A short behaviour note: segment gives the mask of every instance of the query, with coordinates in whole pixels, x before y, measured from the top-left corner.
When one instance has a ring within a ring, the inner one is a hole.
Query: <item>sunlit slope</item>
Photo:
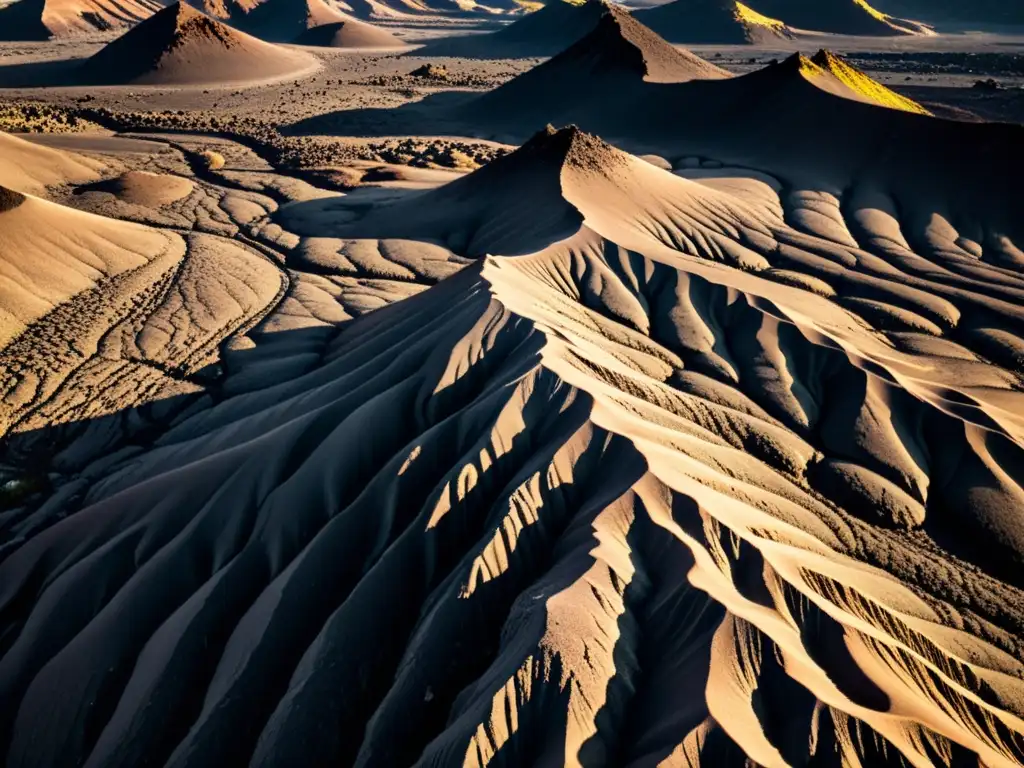
[[[265,42],[206,15],[184,2],[174,2],[105,46],[85,61],[78,70],[88,82],[107,84],[154,84],[175,85],[219,82],[236,82],[275,77],[312,68],[315,62],[302,53]],[[289,25],[282,19],[280,25],[297,34],[300,25]],[[322,6],[325,13],[331,9]]]
[[[605,8],[592,31],[557,55],[469,102],[462,111],[463,117],[483,125],[520,126],[549,122],[578,122],[574,119],[566,120],[566,113],[581,116],[591,113],[601,115],[613,113],[625,117],[633,105],[666,95],[666,86],[695,82],[724,80],[732,77],[728,72],[686,50],[675,47],[631,15],[618,8]],[[635,122],[642,127],[643,120]]]
[[[782,21],[761,14],[749,6],[734,0],[674,0],[665,4],[635,11],[634,16],[640,21],[671,42],[698,44],[729,44],[768,43],[774,39],[792,37],[794,33]]]
[[[0,308],[0,343],[6,343],[21,333],[27,325],[81,291],[95,287],[100,281],[143,266],[168,251],[183,250],[180,238],[127,223],[122,223],[61,207],[37,198],[1,188],[5,203],[0,211]]]
[[[931,34],[930,29],[925,25],[915,21],[893,17],[883,13],[866,0],[821,0],[812,3],[801,0],[752,0],[748,4],[759,12],[781,20],[791,26],[806,30],[848,35],[888,36]]]
[[[109,444],[146,430],[151,416],[161,420],[180,407],[155,406],[145,418],[120,418],[129,408],[202,391],[203,370],[217,361],[225,337],[251,326],[278,299],[286,279],[264,256],[211,234],[188,233],[184,217],[193,214],[203,230],[229,229],[225,210],[249,212],[258,207],[241,192],[233,193],[219,209],[195,184],[182,178],[143,173],[116,174],[102,162],[0,134],[0,181],[16,188],[0,187],[0,429],[3,433],[3,476],[10,480],[13,463],[15,489],[21,476],[38,483],[41,462],[63,481],[59,464],[104,454]],[[66,189],[77,184],[84,198],[101,188],[134,216],[148,204],[161,208],[153,217],[164,222],[167,214],[181,216],[177,230],[121,221],[66,207],[14,189],[43,194]],[[5,497],[0,529],[0,554],[9,550],[23,536],[39,526],[32,509],[8,509],[12,499]],[[80,452],[70,445],[80,440]]]
[[[96,180],[104,164],[96,159],[59,151],[32,143],[19,137],[0,132],[0,186],[27,194],[41,194],[47,186],[71,183],[79,183]]]
[[[839,80],[845,86],[865,100],[878,105],[913,113],[928,115],[928,110],[910,99],[901,95],[879,83],[838,56],[830,51],[822,49],[813,58],[804,61],[804,72],[809,76],[813,77],[819,74],[815,67]]]
[[[51,38],[70,38],[115,29],[126,29],[147,18],[162,7],[163,3],[151,0],[16,0],[0,7],[0,40],[43,40]]]
[[[871,237],[885,232],[867,198],[832,207],[822,195],[802,218],[757,183],[683,179],[573,129],[543,131],[517,152],[453,184],[368,212],[337,198],[282,210],[282,227],[320,215],[339,243],[383,236],[481,258],[424,292],[331,330],[306,372],[230,391],[230,371],[220,399],[181,418],[142,449],[80,467],[85,484],[53,521],[0,563],[0,611],[11,630],[0,666],[0,720],[10,766],[194,764],[488,765],[879,765],[890,759],[920,766],[970,761],[1009,767],[1024,759],[1020,507],[1024,425],[1019,364],[986,356],[979,332],[1021,333],[1020,274],[983,252],[970,268],[936,243],[914,252]]]

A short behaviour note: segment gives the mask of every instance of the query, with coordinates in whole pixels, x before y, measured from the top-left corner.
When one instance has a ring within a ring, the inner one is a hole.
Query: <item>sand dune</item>
[[[101,181],[94,184],[80,186],[76,191],[79,194],[96,191],[109,194],[124,202],[149,208],[161,208],[183,199],[193,192],[195,185],[190,180],[174,176],[141,171],[130,171],[115,178]]]
[[[857,172],[891,163],[894,168],[885,175],[894,177],[906,169],[907,179],[919,178],[925,165],[955,161],[960,174],[986,185],[977,169],[994,162],[993,157],[1015,158],[1019,127],[965,124],[929,119],[924,108],[876,82],[831,53],[819,52],[813,60],[799,54],[742,77],[700,78],[686,80],[681,66],[679,82],[647,83],[639,68],[610,65],[606,56],[624,41],[612,17],[602,28],[564,53],[463,106],[460,118],[488,127],[491,136],[506,140],[529,136],[530,125],[542,121],[573,124],[617,141],[633,151],[668,157],[712,157],[727,164],[752,168],[842,189]],[[1010,186],[1009,175],[999,175]]]
[[[417,51],[417,55],[436,56],[456,56],[472,58],[525,58],[537,56],[552,56],[561,52],[594,30],[600,19],[613,5],[603,0],[554,0],[539,9],[495,32],[484,35],[472,35],[442,39],[428,44]]]
[[[348,19],[343,21],[333,22],[313,27],[298,35],[292,40],[295,44],[324,47],[347,48],[392,48],[403,47],[407,44],[388,31],[355,19]]]
[[[190,0],[188,4],[210,17],[229,22],[236,19],[241,19],[258,7],[265,0]]]
[[[739,44],[768,42],[774,38],[790,38],[794,36],[793,31],[782,21],[768,17],[735,0],[673,0],[663,5],[639,10],[634,13],[637,19],[671,42],[695,44]]]
[[[171,249],[174,238],[130,224],[89,215],[5,189],[2,225],[0,229],[0,249],[4,254],[0,279],[0,343],[6,343],[25,330],[26,326],[76,294],[96,286],[100,281],[142,266],[151,258]]]
[[[101,161],[41,146],[5,133],[0,133],[0,186],[20,192],[36,195],[43,195],[46,187],[55,185],[76,184],[96,180],[105,166]]]
[[[968,3],[951,0],[876,0],[875,5],[886,13],[914,18],[930,23],[946,22],[1020,25],[1024,23],[1024,6],[999,0],[974,0]]]
[[[0,40],[43,40],[53,37],[63,38],[100,31],[127,28],[147,18],[162,7],[164,3],[154,0],[16,0],[0,9]]]
[[[874,104],[917,114],[930,114],[922,106],[882,85],[848,63],[839,56],[822,48],[809,61],[801,60],[801,67],[812,79],[821,76],[808,64],[818,66],[823,73],[839,81],[845,89],[840,89],[841,94],[862,100]]]
[[[352,18],[324,0],[266,0],[249,12],[234,19],[232,23],[238,28],[263,40],[274,42],[295,42],[299,44],[350,48],[399,47],[404,44],[389,32],[362,21]]]
[[[1024,127],[939,120],[829,51],[790,58],[739,78],[669,44],[616,6],[551,7],[566,26],[599,8],[597,25],[562,53],[461,108],[460,118],[524,143],[473,172],[338,194],[280,174],[241,143],[178,134],[151,155],[97,160],[0,134],[0,764],[13,768],[184,766],[737,766],[981,766],[1024,766],[1024,224],[1021,217]],[[259,68],[290,52],[175,6],[103,50],[100,67],[179,77]],[[282,24],[333,10],[267,3],[267,15]],[[528,129],[532,121],[574,121],[648,157],[644,159],[576,127]],[[218,171],[198,171],[197,152],[214,147],[228,160]]]
[[[329,4],[324,0],[265,0],[248,12],[233,19],[233,25],[242,31],[270,42],[289,42],[308,30],[322,25],[343,22],[348,18],[334,6]]]
[[[881,12],[864,0],[820,0],[811,4],[800,0],[756,0],[751,4],[760,12],[781,20],[796,28],[848,35],[891,36],[929,33],[927,27],[915,21],[893,17]]]
[[[475,100],[468,106],[467,115],[475,115],[478,120],[522,125],[543,122],[579,122],[578,115],[589,112],[626,115],[630,103],[650,98],[666,84],[729,78],[728,73],[688,52],[676,49],[623,10],[611,6],[605,10],[593,31],[558,55]]]
[[[15,527],[27,539],[0,561],[0,611],[7,630],[0,666],[0,729],[8,766],[281,765],[850,765],[1020,764],[1024,759],[1024,622],[1020,510],[1024,505],[1024,358],[992,355],[992,339],[1021,339],[1020,225],[998,188],[1018,170],[991,157],[977,170],[992,179],[992,197],[972,209],[959,165],[863,169],[830,196],[832,165],[817,190],[710,173],[684,179],[570,127],[542,131],[516,152],[446,186],[374,207],[340,196],[284,206],[275,220],[288,231],[316,230],[304,249],[323,277],[338,276],[358,245],[394,238],[389,265],[419,270],[445,253],[475,260],[428,289],[344,325],[325,324],[314,345],[300,333],[233,356],[210,395],[139,444],[108,428],[102,455],[88,449],[97,432],[67,433],[57,461],[78,484]],[[207,276],[143,328],[167,330],[176,312],[196,317]],[[840,98],[795,79],[830,101],[924,125],[943,122]],[[895,183],[930,187],[916,210]],[[18,428],[9,443],[32,442],[32,431]],[[185,334],[174,347],[181,354],[198,342]]]
[[[174,3],[106,46],[84,63],[80,69],[81,76],[90,82],[120,84],[144,84],[177,85],[256,80],[293,74],[314,67],[316,61],[301,53],[277,47],[219,22],[182,3]]]

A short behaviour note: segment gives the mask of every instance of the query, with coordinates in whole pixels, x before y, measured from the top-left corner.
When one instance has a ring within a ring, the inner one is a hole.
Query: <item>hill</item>
[[[879,36],[892,36],[929,34],[930,30],[920,23],[887,15],[877,10],[865,0],[820,0],[808,3],[803,0],[757,0],[751,4],[760,12],[783,21],[790,26],[802,29],[846,35]]]
[[[134,224],[115,221],[70,209],[0,186],[0,250],[3,254],[2,269],[6,277],[0,283],[0,344],[6,344],[23,332],[29,325],[75,295],[93,288],[112,277],[142,267],[152,258],[181,246],[180,238]]]
[[[605,0],[553,0],[541,8],[528,14],[495,32],[446,38],[426,44],[416,52],[421,56],[452,56],[472,58],[524,58],[556,55],[594,30],[602,16],[615,6]]]
[[[354,19],[343,20],[313,27],[303,32],[292,40],[293,44],[323,47],[348,48],[396,48],[405,47],[406,43],[385,29]]]
[[[65,38],[111,30],[126,29],[149,17],[164,5],[158,0],[16,0],[0,8],[0,40],[45,40],[51,38]]]
[[[800,59],[803,74],[811,78],[817,78],[819,74],[815,67],[820,69],[821,73],[839,81],[846,90],[839,89],[842,95],[886,107],[919,114],[930,114],[927,110],[912,100],[893,91],[851,65],[842,58],[828,50],[821,49],[810,59]]]
[[[244,14],[236,15],[232,22],[235,27],[266,41],[349,48],[400,47],[404,44],[389,32],[366,22],[355,19],[323,0],[265,0],[256,7]]]
[[[45,193],[46,187],[82,183],[96,180],[100,172],[105,170],[104,163],[95,159],[38,145],[21,138],[0,132],[0,185],[18,192],[41,196]]]
[[[634,11],[634,17],[671,42],[693,44],[752,44],[768,42],[778,38],[793,38],[794,32],[781,21],[770,18],[735,0],[674,0],[663,5]]]
[[[641,74],[642,68],[608,64],[607,55],[622,43],[612,19],[600,34],[608,36],[598,42],[598,31],[569,50],[465,105],[461,118],[486,126],[490,137],[508,141],[526,135],[531,120],[576,123],[586,130],[609,136],[638,152],[670,157],[689,154],[710,155],[735,164],[801,176],[828,177],[833,167],[843,177],[859,163],[872,163],[875,141],[888,148],[897,144],[913,156],[915,136],[934,136],[945,145],[952,133],[973,131],[966,125],[927,120],[928,110],[887,88],[827,51],[819,52],[813,60],[798,54],[742,77],[699,76],[707,71],[691,64],[677,66],[678,82],[647,82]],[[818,116],[811,122],[804,120],[807,113]],[[1004,129],[992,128],[993,136]]]
[[[292,74],[314,66],[316,62],[300,53],[277,47],[226,25],[182,3],[174,3],[103,48],[80,67],[81,76],[90,82],[116,84],[141,84],[178,85],[255,80]]]
[[[49,410],[3,435],[3,468],[55,485],[37,504],[5,508],[0,530],[16,532],[0,558],[0,616],[6,629],[0,667],[0,739],[9,768],[162,765],[522,766],[527,765],[1015,765],[1024,762],[1024,585],[1019,514],[1024,502],[1024,359],[1009,354],[1023,331],[1019,198],[1005,195],[1024,159],[985,152],[1003,142],[1003,127],[982,125],[966,159],[934,132],[964,127],[837,97],[814,87],[792,63],[760,74],[767,101],[739,108],[787,108],[809,94],[916,129],[921,165],[895,160],[864,118],[836,137],[836,154],[869,148],[879,156],[840,179],[821,177],[810,186],[718,174],[683,179],[574,128],[542,130],[516,152],[447,186],[370,204],[351,194],[280,207],[276,223],[315,223],[318,272],[303,276],[299,248],[285,267],[238,248],[167,260],[154,295],[125,296],[133,316],[107,329],[89,365],[116,369],[103,383],[174,373],[186,395],[114,400],[110,391],[56,378]],[[225,333],[215,320],[259,285],[240,322],[266,310],[269,323],[302,303],[305,283],[370,290],[385,268],[414,283],[419,265],[448,255],[464,268],[353,321],[323,323],[316,344],[298,332]],[[199,332],[225,374],[202,388],[181,360]],[[72,319],[97,323],[106,316],[63,305],[42,319],[42,340]],[[812,171],[822,151],[809,124],[824,113],[804,109],[804,158]],[[762,130],[762,151],[777,150],[779,125],[718,125],[719,130]],[[702,90],[753,88],[737,79],[697,82]],[[158,350],[171,358],[133,360],[125,351]],[[105,416],[82,417],[82,404],[100,402]],[[262,366],[227,352],[248,347]],[[81,337],[59,349],[90,349]]]
[[[539,121],[555,123],[576,122],[590,110],[599,113],[623,109],[623,105],[644,98],[654,90],[654,85],[729,78],[727,72],[686,51],[677,50],[623,10],[612,7],[604,11],[594,30],[558,55],[475,100],[467,107],[484,122],[525,125]]]
[[[905,16],[918,19],[930,24],[949,24],[958,25],[967,24],[1024,26],[1024,5],[1000,0],[976,0],[967,3],[954,0],[874,0],[874,4],[883,12],[898,16]]]

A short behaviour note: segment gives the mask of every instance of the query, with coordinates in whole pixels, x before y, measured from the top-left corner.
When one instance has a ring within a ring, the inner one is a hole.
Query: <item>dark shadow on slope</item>
[[[284,622],[288,633],[259,651],[270,654],[267,667],[256,680],[256,689],[233,698],[236,708],[218,711],[217,724],[229,727],[234,739],[222,740],[223,728],[206,729],[198,743],[212,749],[230,764],[250,756],[263,724],[287,686],[295,664],[336,608],[375,604],[368,615],[378,615],[377,641],[350,658],[359,658],[359,666],[344,673],[353,685],[326,685],[321,718],[346,713],[333,723],[346,727],[319,732],[313,742],[305,740],[290,745],[305,754],[340,755],[342,764],[352,757],[362,740],[363,725],[389,687],[407,635],[412,629],[421,604],[480,535],[489,516],[477,513],[489,507],[511,473],[521,471],[522,460],[537,461],[536,452],[558,444],[557,436],[544,434],[566,419],[586,419],[582,401],[574,408],[553,408],[539,392],[523,413],[528,424],[548,426],[522,432],[493,465],[464,511],[450,513],[423,533],[396,525],[392,532],[398,539],[380,551],[391,555],[363,563],[373,549],[371,540],[342,557],[338,546],[352,548],[359,539],[343,526],[331,537],[334,544],[320,553],[319,573],[340,571],[324,582],[329,588],[301,591],[301,602],[293,621]],[[189,730],[204,700],[193,692],[204,690],[229,637],[270,576],[266,563],[245,549],[228,559],[222,584],[231,581],[228,592],[212,602],[212,625],[201,637],[182,637],[177,673],[160,689],[174,701],[153,744],[145,744],[146,754],[164,759]],[[87,755],[117,706],[144,641],[179,603],[171,585],[166,600],[137,616],[117,669],[111,669],[88,714],[80,748]],[[5,445],[15,466],[29,467],[86,438],[95,430],[118,431],[146,410],[141,406],[94,420],[34,431]],[[20,590],[21,597],[6,606],[4,646],[9,648],[33,607],[33,595],[45,586],[46,573],[38,572]],[[432,418],[444,420],[448,409],[460,409],[480,395],[461,386],[437,396]],[[136,428],[103,446],[109,452],[152,444],[151,436]],[[326,343],[317,330],[276,333],[275,351],[284,346],[279,337],[288,334],[296,347]],[[177,414],[203,397],[217,398],[219,387],[211,385],[203,395],[163,400],[158,406]],[[447,440],[432,453],[422,472],[445,472],[454,457],[446,457]],[[379,511],[372,498],[359,515],[350,508],[347,518],[358,526],[372,520]],[[353,477],[346,493],[355,494],[372,482],[372,476]],[[0,735],[8,736],[15,712],[0,710]],[[383,592],[401,596],[384,615],[379,596]],[[359,639],[371,628],[341,622],[342,633],[354,628]],[[404,516],[417,516],[420,504],[401,504]],[[166,429],[167,422],[149,424],[155,437]],[[188,584],[198,576],[190,567],[180,577]],[[472,381],[487,386],[492,379],[486,373]],[[418,420],[396,417],[396,423],[412,426]],[[493,364],[508,365],[509,358],[498,354]],[[167,706],[167,700],[152,699],[149,707]],[[441,375],[445,368],[433,366],[433,375]],[[234,359],[235,368],[252,361]],[[356,322],[343,327],[358,332]],[[296,547],[285,541],[282,552]]]
[[[628,731],[637,705],[637,695],[653,669],[658,650],[649,642],[653,639],[648,633],[651,607],[662,585],[653,581],[652,569],[656,566],[652,556],[657,556],[651,546],[664,546],[664,537],[674,538],[651,521],[641,499],[637,496],[634,500],[635,517],[625,539],[636,572],[622,594],[624,610],[617,620],[618,636],[613,651],[614,674],[608,681],[604,703],[595,716],[596,732],[580,746],[576,757],[584,768],[622,764],[615,758],[626,750],[634,736]],[[693,562],[689,552],[680,541],[667,542],[673,548],[673,556]]]
[[[705,697],[712,660],[712,642],[722,622],[731,620],[726,608],[689,583],[689,571],[696,565],[689,547],[668,529],[651,522],[642,540],[636,543],[650,571],[652,592],[639,617],[642,634],[639,649],[641,675],[628,714],[614,764],[636,766],[656,765],[684,746],[688,738],[689,755],[704,764],[736,768],[748,765],[747,757],[711,715]],[[809,715],[815,698],[786,674],[768,651],[752,701],[767,737],[793,765],[805,763]],[[673,494],[672,519],[698,541],[709,534],[697,505],[683,494]],[[744,573],[733,576],[746,583],[763,576],[761,565],[741,556],[733,564]],[[773,705],[776,697],[787,701],[785,712]],[[762,693],[772,693],[773,702],[765,701]],[[729,536],[728,529],[722,527],[718,535]]]
[[[604,754],[605,745],[594,738],[579,752],[580,761],[591,755],[599,763],[639,768],[659,764],[673,753],[690,733],[705,728],[707,733],[699,740],[700,760],[725,768],[742,768],[748,764],[746,755],[710,717],[705,694],[711,659],[711,640],[727,613],[723,606],[689,583],[689,573],[695,562],[689,547],[668,530],[651,520],[645,512],[629,535],[630,547],[643,566],[650,585],[644,600],[635,606],[636,656],[637,673],[632,681],[632,696],[625,702],[611,754]],[[678,523],[699,514],[685,498],[678,495],[673,504]]]
[[[51,37],[51,31],[41,22],[45,6],[44,0],[16,0],[0,9],[0,41],[45,41]]]
[[[75,86],[85,84],[79,70],[85,59],[65,59],[47,61],[0,65],[0,88],[21,88]],[[0,27],[4,23],[0,18]]]
[[[209,407],[221,396],[221,382],[212,383],[202,395],[170,398],[89,421],[65,424],[14,436],[5,441],[3,461],[23,477],[42,475],[60,485],[22,498],[22,510],[11,510],[9,524],[23,522],[43,505],[58,498],[66,488],[75,489],[76,479],[70,469],[66,478],[51,478],[48,471],[54,457],[73,449],[78,443],[105,436],[109,439],[102,445],[91,445],[86,454],[95,459],[97,453],[110,454],[127,449],[145,449],[167,429],[169,423],[186,408]],[[237,621],[236,607],[229,601],[219,608],[230,617],[215,621],[218,630],[202,637],[202,650],[197,652],[198,663],[182,672],[181,681],[194,680],[195,686],[186,686],[162,726],[158,744],[147,744],[148,755],[160,754],[164,759],[188,730],[202,703],[202,696],[188,695],[188,690],[202,690],[216,666],[222,649]],[[5,631],[2,637],[3,649],[8,649],[33,606],[31,595],[42,588],[46,574],[38,572],[21,591],[22,597],[7,605],[2,620]],[[309,626],[299,652],[313,639],[320,625],[315,622],[319,615],[322,622],[336,603],[330,601],[344,598],[336,593],[357,579],[361,569],[357,567],[347,579],[331,579],[332,589],[314,591],[307,597],[322,602],[326,611],[301,610],[295,626],[302,622]],[[95,740],[111,714],[134,661],[134,657],[106,683],[111,695],[104,694],[92,704],[87,739]],[[242,701],[263,711],[262,719],[257,711],[241,723],[234,739],[222,744],[233,750],[251,748],[276,698],[258,693]],[[271,354],[276,357],[282,348],[297,348],[306,359],[311,347],[322,351],[333,334],[325,335],[320,328],[274,334]],[[47,526],[75,513],[82,503],[82,497],[64,493],[66,505],[44,519],[38,520],[30,533],[39,533]],[[248,587],[233,590],[234,600],[242,599],[241,608],[248,609],[254,596],[245,601],[244,594],[262,586],[266,568],[258,568],[242,580]],[[238,372],[265,360],[258,345],[255,350],[234,355],[227,367]],[[265,686],[285,686],[291,670],[278,660],[268,668],[279,670],[276,676],[268,672],[261,679]],[[5,743],[15,712],[0,710],[0,743]],[[301,366],[282,373],[285,378],[294,378],[318,365],[307,360]],[[465,402],[459,398],[447,398],[449,407],[458,407]],[[349,490],[354,494],[366,483],[353,481]],[[162,418],[152,419],[151,409],[160,409]],[[346,560],[332,559],[336,566],[346,567]],[[517,449],[506,454],[510,459],[520,456]],[[5,535],[10,549],[18,544]],[[341,327],[347,330],[359,323],[350,323]],[[415,513],[416,507],[410,506],[408,512]],[[172,603],[161,610],[172,610]],[[266,385],[281,383],[275,379]]]
[[[254,349],[233,353],[230,361],[221,360],[225,373],[218,377],[211,374],[203,392],[161,398],[94,418],[6,434],[0,444],[0,485],[0,566],[23,545],[62,521],[71,521],[87,504],[86,496],[92,483],[116,468],[116,464],[100,472],[93,463],[119,455],[126,461],[148,449],[184,415],[208,411],[222,398],[224,386],[239,372],[267,361],[268,351],[258,345]],[[0,609],[0,660],[8,653],[29,618],[41,590],[45,588],[49,574],[36,569],[21,587],[17,595]],[[300,350],[324,350],[329,340],[320,328],[283,332],[273,336],[286,336],[290,346]],[[163,730],[165,740],[180,737],[202,702],[199,698],[168,714]],[[110,715],[117,699],[104,696],[90,704],[91,739],[99,736],[97,729]],[[19,701],[0,701],[0,744],[9,744]],[[316,365],[297,358],[297,365],[288,370],[278,370],[278,378],[298,376]],[[188,672],[207,680],[217,662],[216,654]],[[216,649],[227,637],[223,627],[203,639],[205,649]],[[114,675],[114,684],[124,685],[132,665]],[[270,345],[270,355],[278,356],[278,345]],[[73,622],[75,611],[68,609],[66,620]],[[191,679],[188,675],[181,677],[183,683]],[[280,383],[272,379],[267,385]]]
[[[287,348],[306,351],[325,348],[333,331],[320,327],[268,334],[251,334],[254,339],[273,339],[273,345],[232,352],[229,359],[222,358],[219,364],[209,366],[190,378],[191,382],[207,381],[201,392],[162,398],[95,418],[57,424],[44,428],[7,432],[0,441],[0,562],[23,536],[16,532],[31,518],[60,502],[62,510],[53,509],[54,518],[44,514],[31,528],[33,534],[73,513],[80,498],[78,476],[93,461],[128,449],[147,449],[186,411],[195,412],[196,407],[211,408],[223,398],[223,386],[239,373],[267,360],[272,350]],[[276,373],[277,377],[301,375],[317,364],[308,356],[302,363],[303,371],[296,368]],[[171,380],[180,377],[172,368],[166,371]],[[266,386],[279,383],[279,378],[269,378]]]
[[[571,682],[566,686],[546,695],[544,699],[546,714],[543,729],[540,733],[526,728],[521,728],[514,732],[494,753],[492,759],[495,765],[514,766],[539,765],[557,765],[557,759],[565,753],[565,737],[568,726],[572,687]],[[545,670],[549,680],[558,680],[568,675],[559,656],[553,656]],[[549,762],[542,762],[542,758],[547,758]],[[551,687],[550,682],[545,691]]]
[[[483,538],[476,542],[447,580],[434,590],[421,612],[418,629],[427,629],[416,655],[408,656],[416,671],[395,681],[402,686],[430,690],[429,702],[418,703],[416,720],[402,719],[403,700],[385,701],[366,732],[376,764],[399,765],[414,763],[435,736],[456,722],[461,699],[491,701],[493,694],[473,689],[473,685],[510,651],[502,646],[504,630],[517,603],[526,592],[553,594],[571,585],[591,566],[593,558],[585,558],[570,572],[559,574],[557,582],[542,582],[556,561],[556,552],[568,527],[594,515],[635,480],[636,473],[623,472],[623,465],[636,455],[621,438],[606,444],[606,435],[595,436],[579,457],[571,479],[546,492],[537,520],[518,532],[514,552],[504,571],[473,587],[472,597],[446,601],[472,571],[473,563],[503,524],[498,517],[508,510],[499,504],[491,509]],[[565,737],[557,725],[568,711],[570,685],[554,693],[546,689],[541,702],[531,700],[526,709],[542,707],[546,749],[554,749],[553,742]],[[514,733],[496,752],[515,765],[535,762],[538,745],[537,732],[526,729],[532,735],[525,741],[522,733]],[[538,451],[513,482],[543,469],[557,445],[551,444]],[[553,658],[548,680],[535,680],[535,685],[550,688],[555,680],[562,680],[561,659]],[[623,475],[622,481],[609,485],[601,481],[613,472]],[[543,627],[547,621],[534,617],[530,622]],[[479,714],[477,710],[468,710],[467,716]],[[424,659],[419,654],[433,651]],[[519,721],[526,717],[520,710]]]
[[[208,719],[192,745],[216,761],[285,765],[297,763],[351,765],[365,737],[366,724],[392,686],[408,640],[431,592],[446,578],[481,531],[488,507],[496,501],[510,476],[519,471],[537,436],[526,431],[515,439],[507,452],[460,503],[430,527],[425,524],[430,514],[431,489],[441,479],[433,476],[424,482],[422,498],[401,499],[399,524],[390,527],[388,541],[379,541],[366,524],[379,514],[379,505],[362,495],[330,521],[310,547],[321,564],[315,571],[326,587],[318,595],[291,593],[301,602],[277,608],[292,617],[286,636],[278,623],[273,648],[259,650],[276,669],[237,684],[232,705]],[[316,673],[305,678],[310,659],[292,676],[303,654],[318,656],[329,648],[332,662],[316,665]],[[456,449],[456,445],[440,446],[438,460],[429,465],[439,476],[460,458],[442,451]],[[467,392],[449,404],[456,410],[475,400],[476,393]],[[542,418],[538,403],[531,403],[527,420],[537,424]],[[229,745],[220,737],[226,727],[237,736]],[[273,740],[257,741],[261,732],[273,733]],[[335,663],[334,659],[353,659],[351,664]]]

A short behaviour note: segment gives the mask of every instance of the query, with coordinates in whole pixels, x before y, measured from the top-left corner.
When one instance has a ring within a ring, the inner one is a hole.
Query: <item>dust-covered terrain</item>
[[[1019,766],[1024,764],[1024,117],[1024,38],[982,2],[969,22],[949,8],[904,2],[695,2],[638,10],[612,5],[279,0],[115,7],[93,1],[87,27],[57,23],[69,2],[19,0],[0,14],[22,25],[0,49],[0,764],[19,768],[173,766]],[[685,48],[670,41],[693,27],[701,31]]]

